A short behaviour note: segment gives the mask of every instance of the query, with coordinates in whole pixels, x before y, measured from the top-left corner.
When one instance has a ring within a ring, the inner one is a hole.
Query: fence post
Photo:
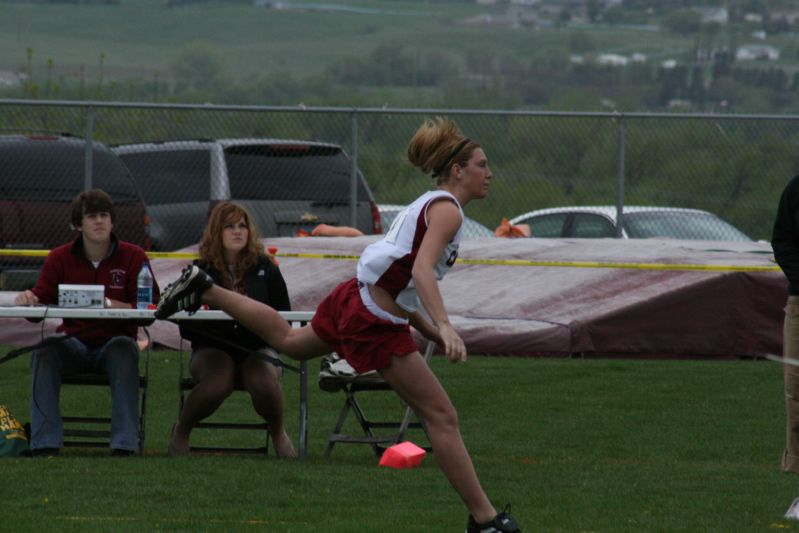
[[[357,110],[353,109],[351,117],[352,134],[351,137],[351,164],[350,197],[350,226],[354,228],[358,228],[357,221],[357,199],[358,177],[358,131]]]
[[[86,122],[85,145],[85,152],[84,191],[88,191],[92,188],[93,174],[93,135],[94,113],[94,108],[90,106],[86,108]]]
[[[617,169],[618,181],[616,205],[616,238],[622,238],[623,220],[623,215],[625,180],[625,145],[626,141],[624,116],[620,113],[618,115],[618,152]]]

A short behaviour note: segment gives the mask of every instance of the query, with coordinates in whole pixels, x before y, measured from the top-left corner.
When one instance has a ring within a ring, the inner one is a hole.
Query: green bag
[[[0,404],[0,457],[14,457],[30,455],[28,439],[25,430],[23,426],[14,415],[10,413],[6,405]]]

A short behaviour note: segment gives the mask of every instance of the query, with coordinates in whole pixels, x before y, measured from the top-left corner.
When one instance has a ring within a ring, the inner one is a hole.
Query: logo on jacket
[[[110,283],[109,288],[120,289],[124,288],[123,281],[125,274],[125,270],[119,269],[115,269],[110,271]]]

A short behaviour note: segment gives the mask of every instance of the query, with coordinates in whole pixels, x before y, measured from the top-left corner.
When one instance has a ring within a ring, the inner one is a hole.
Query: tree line
[[[732,60],[727,52],[720,51],[704,62],[680,62],[667,66],[635,61],[623,67],[596,64],[591,51],[584,53],[585,61],[575,62],[572,49],[553,50],[546,56],[527,61],[495,47],[466,45],[461,58],[445,51],[418,48],[411,45],[394,43],[377,46],[364,58],[347,58],[335,63],[320,74],[303,77],[280,71],[236,81],[228,71],[223,53],[210,43],[194,42],[181,48],[165,72],[156,71],[148,78],[106,79],[103,66],[104,54],[99,55],[95,79],[89,78],[85,64],[70,75],[56,74],[56,61],[48,59],[45,68],[32,68],[38,62],[31,48],[21,71],[21,86],[0,88],[0,97],[47,99],[91,99],[95,100],[211,102],[233,104],[379,106],[403,106],[598,110],[611,108],[626,111],[667,111],[676,99],[688,111],[792,113],[799,111],[799,73],[774,64],[759,63],[751,66]],[[575,31],[569,46],[577,50],[586,50],[585,35]]]
[[[769,238],[780,191],[799,167],[799,120],[720,120],[714,117],[664,118],[632,117],[624,118],[624,196],[626,204],[700,208],[713,212],[759,240]],[[502,217],[510,217],[535,209],[568,205],[615,205],[618,193],[620,126],[617,115],[589,116],[506,115],[489,113],[455,117],[461,127],[485,146],[494,175],[488,199],[468,207],[467,214],[490,227],[496,227]],[[304,139],[338,143],[351,153],[351,112],[321,113],[311,109],[262,112],[205,109],[181,110],[107,107],[94,109],[93,138],[107,144],[178,139],[242,137]],[[379,203],[407,203],[433,183],[405,162],[405,147],[421,116],[394,113],[358,114],[358,164]],[[0,104],[0,120],[8,131],[85,133],[85,118],[81,109],[54,106],[32,107]]]

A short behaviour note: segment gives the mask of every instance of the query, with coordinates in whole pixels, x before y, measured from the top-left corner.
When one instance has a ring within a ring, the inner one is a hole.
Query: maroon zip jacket
[[[119,240],[112,232],[111,239],[111,250],[108,256],[100,262],[97,268],[85,257],[81,235],[74,241],[51,250],[44,263],[36,285],[31,291],[38,297],[40,304],[58,305],[58,284],[92,284],[105,286],[105,297],[124,302],[129,302],[132,308],[136,307],[137,277],[143,263],[147,258],[145,252],[139,246]],[[139,322],[114,319],[105,321],[83,334],[79,333],[96,321],[65,319],[56,331],[74,335],[91,348],[98,348],[113,336],[125,336],[136,338]],[[153,279],[153,301],[157,302],[160,295],[159,284]]]

